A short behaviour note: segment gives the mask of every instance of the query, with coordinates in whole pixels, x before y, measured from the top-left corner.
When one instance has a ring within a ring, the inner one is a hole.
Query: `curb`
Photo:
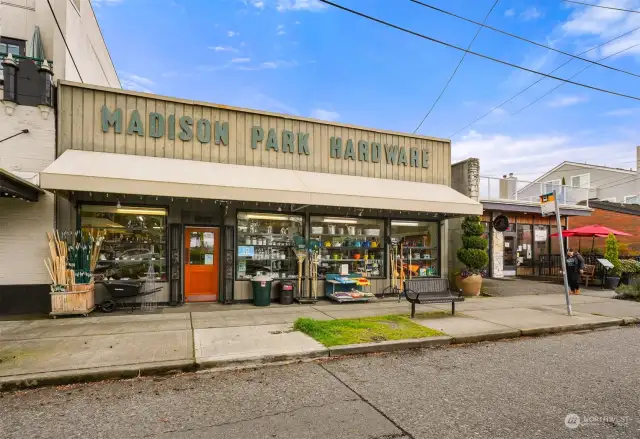
[[[273,363],[287,363],[316,360],[315,359],[329,358],[329,350],[325,348],[309,351],[305,351],[274,355],[257,355],[238,358],[220,359],[196,359],[196,365],[199,370],[208,369],[220,369],[245,368],[257,366],[261,366]]]
[[[517,338],[523,335],[519,329],[514,329],[510,330],[503,330],[499,331],[476,334],[465,335],[463,336],[453,337],[453,342],[451,342],[455,344],[470,343],[474,343],[486,341],[493,341],[502,339]]]
[[[111,379],[122,379],[135,378],[141,376],[153,376],[174,374],[182,372],[196,371],[196,364],[191,360],[174,361],[110,367],[93,368],[81,370],[71,370],[5,377],[0,377],[0,392],[47,386],[64,385],[78,383],[101,381]]]
[[[624,325],[624,319],[618,318],[609,318],[611,319],[598,322],[555,326],[522,329],[522,336],[535,336],[540,335],[589,330]]]
[[[387,352],[423,348],[437,346],[448,345],[452,343],[453,338],[448,336],[436,336],[424,338],[399,340],[347,345],[343,345],[329,348],[329,357],[360,354]]]

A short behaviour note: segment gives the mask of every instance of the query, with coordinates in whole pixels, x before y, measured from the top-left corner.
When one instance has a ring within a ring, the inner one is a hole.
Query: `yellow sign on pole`
[[[549,216],[555,214],[555,193],[549,193],[540,196],[541,212],[542,216]]]

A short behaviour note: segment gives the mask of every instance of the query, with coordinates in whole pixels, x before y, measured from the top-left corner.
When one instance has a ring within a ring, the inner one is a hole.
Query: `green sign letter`
[[[251,145],[252,149],[256,149],[257,147],[257,143],[262,141],[264,137],[264,131],[261,127],[257,126],[252,127],[251,141]]]
[[[358,142],[358,160],[363,161],[368,161],[369,157],[369,153],[368,142],[362,140]]]
[[[372,142],[371,145],[371,161],[375,163],[379,163],[380,162],[381,150],[381,144],[377,142]]]
[[[179,138],[184,141],[190,141],[193,137],[193,131],[192,129],[193,121],[192,117],[188,116],[183,116],[179,118],[179,123],[181,130]]]
[[[129,134],[137,133],[140,136],[144,136],[144,131],[143,124],[138,111],[134,109],[131,114],[127,132]]]
[[[308,145],[309,133],[303,133],[299,132],[298,135],[298,154],[301,154],[310,155],[309,147]]]
[[[115,126],[115,132],[119,134],[122,132],[122,111],[120,108],[116,108],[112,114],[106,106],[105,104],[102,108],[102,129],[104,133],[108,132],[110,126]]]
[[[274,130],[273,128],[269,130],[265,149],[268,150],[272,149],[276,151],[278,151],[278,147],[275,128]]]
[[[149,115],[149,137],[159,138],[163,136],[165,127],[164,124],[164,117],[161,113],[151,112]]]
[[[287,130],[283,130],[282,135],[282,152],[294,153],[294,137],[293,132]]]
[[[204,144],[206,143],[210,143],[211,139],[211,124],[209,120],[205,119],[201,119],[197,121],[196,130],[196,135],[199,142]],[[216,124],[217,126],[217,121]]]
[[[333,158],[338,158],[342,156],[342,139],[339,137],[331,137],[330,142],[330,157]]]
[[[344,157],[345,161],[348,158],[352,160],[356,160],[356,155],[353,143],[354,142],[350,139],[347,140]]]
[[[221,124],[217,121],[215,121],[215,132],[214,134],[215,144],[219,145],[221,143],[227,147],[229,143],[229,126],[228,122],[224,122]]]
[[[422,167],[425,168],[429,168],[429,151],[425,149],[426,150],[422,150]]]
[[[170,140],[174,140],[175,138],[175,115],[171,114],[168,118],[167,129],[168,127],[168,139]]]
[[[410,166],[413,167],[419,167],[419,153],[417,148],[410,148]]]
[[[398,161],[398,146],[386,145],[384,146],[385,150],[387,163],[391,162],[394,165],[396,165]]]

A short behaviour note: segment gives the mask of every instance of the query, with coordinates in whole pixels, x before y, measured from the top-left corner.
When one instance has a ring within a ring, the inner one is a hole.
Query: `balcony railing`
[[[35,61],[38,66],[40,66],[44,60],[45,59],[35,58],[20,55],[12,54],[12,56],[15,60],[19,62],[21,60],[30,60]],[[8,55],[8,53],[4,52],[0,52],[0,62],[5,59]],[[53,61],[49,60],[47,60],[48,64],[52,67],[53,65]],[[0,64],[0,71],[2,71],[2,67]]]
[[[511,178],[480,177],[480,201],[512,202],[522,204],[539,204],[539,197],[555,190],[559,204],[563,206],[575,206],[579,204],[588,207],[589,192],[589,188],[574,187],[565,185],[557,184],[523,181]]]

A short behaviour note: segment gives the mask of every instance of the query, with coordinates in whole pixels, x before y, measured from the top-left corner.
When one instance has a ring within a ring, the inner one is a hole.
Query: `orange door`
[[[219,228],[203,228],[187,227],[185,230],[185,251],[184,256],[185,270],[185,302],[201,302],[216,301],[218,297],[219,255]]]

